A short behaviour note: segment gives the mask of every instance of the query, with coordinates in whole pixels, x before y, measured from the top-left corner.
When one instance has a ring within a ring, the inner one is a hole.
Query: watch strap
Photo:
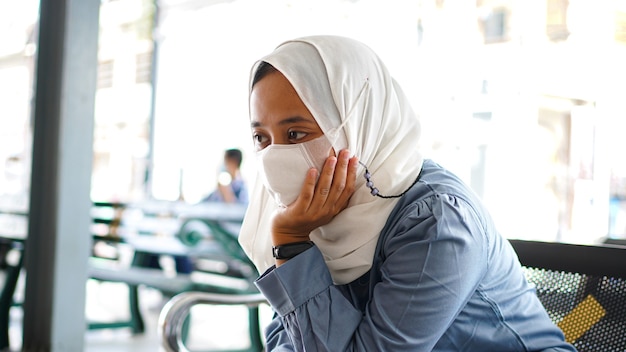
[[[290,259],[301,253],[314,246],[314,243],[311,241],[304,241],[300,242],[289,243],[272,247],[272,254],[275,259]]]

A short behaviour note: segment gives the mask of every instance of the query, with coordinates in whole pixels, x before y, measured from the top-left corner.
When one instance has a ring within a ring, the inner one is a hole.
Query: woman
[[[266,332],[267,350],[324,351],[574,351],[550,319],[526,281],[511,245],[499,235],[481,201],[455,176],[430,160],[424,160],[418,151],[419,122],[402,91],[377,56],[362,43],[338,36],[313,36],[285,42],[253,66],[250,84],[250,114],[253,138],[257,149],[261,182],[254,188],[240,237],[241,245],[263,274],[256,283],[277,314]]]

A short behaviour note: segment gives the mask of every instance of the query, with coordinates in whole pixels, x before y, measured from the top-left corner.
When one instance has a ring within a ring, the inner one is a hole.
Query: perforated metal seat
[[[581,352],[626,351],[626,247],[618,246],[591,246],[516,240],[511,240],[525,271],[528,280],[536,287],[537,295],[553,321],[563,330],[567,341],[571,343]]]

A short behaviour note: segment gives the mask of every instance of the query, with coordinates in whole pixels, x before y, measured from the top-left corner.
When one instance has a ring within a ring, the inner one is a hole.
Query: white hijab
[[[334,36],[312,36],[287,41],[253,65],[250,84],[260,61],[268,62],[288,79],[327,137],[336,151],[347,148],[365,164],[372,175],[371,179],[382,195],[397,195],[405,191],[419,175],[423,159],[418,150],[420,127],[418,119],[401,89],[376,54],[368,46],[349,38]],[[385,199],[372,196],[363,176],[366,169],[360,168],[357,177],[356,190],[347,207],[328,224],[315,229],[309,236],[323,254],[335,284],[347,284],[370,270],[379,235],[398,199]],[[277,205],[258,179],[251,192],[250,202],[239,237],[241,245],[261,273],[275,263],[271,253],[270,219]]]

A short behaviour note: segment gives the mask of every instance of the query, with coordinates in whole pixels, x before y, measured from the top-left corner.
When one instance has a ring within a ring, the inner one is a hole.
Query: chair
[[[177,352],[190,351],[185,347],[184,338],[184,333],[186,320],[192,307],[196,305],[206,304],[215,305],[243,305],[248,307],[249,315],[248,317],[250,344],[249,348],[243,351],[257,352],[264,351],[263,342],[261,338],[261,332],[259,320],[259,306],[267,301],[261,293],[243,294],[222,294],[221,293],[197,292],[185,292],[177,295],[168,301],[160,313],[158,324],[158,331],[162,346],[166,352]]]
[[[567,341],[571,343],[581,352],[626,351],[626,247],[607,245],[581,245],[518,240],[510,240],[524,268],[527,278],[536,288],[536,293],[553,321],[563,330]]]

